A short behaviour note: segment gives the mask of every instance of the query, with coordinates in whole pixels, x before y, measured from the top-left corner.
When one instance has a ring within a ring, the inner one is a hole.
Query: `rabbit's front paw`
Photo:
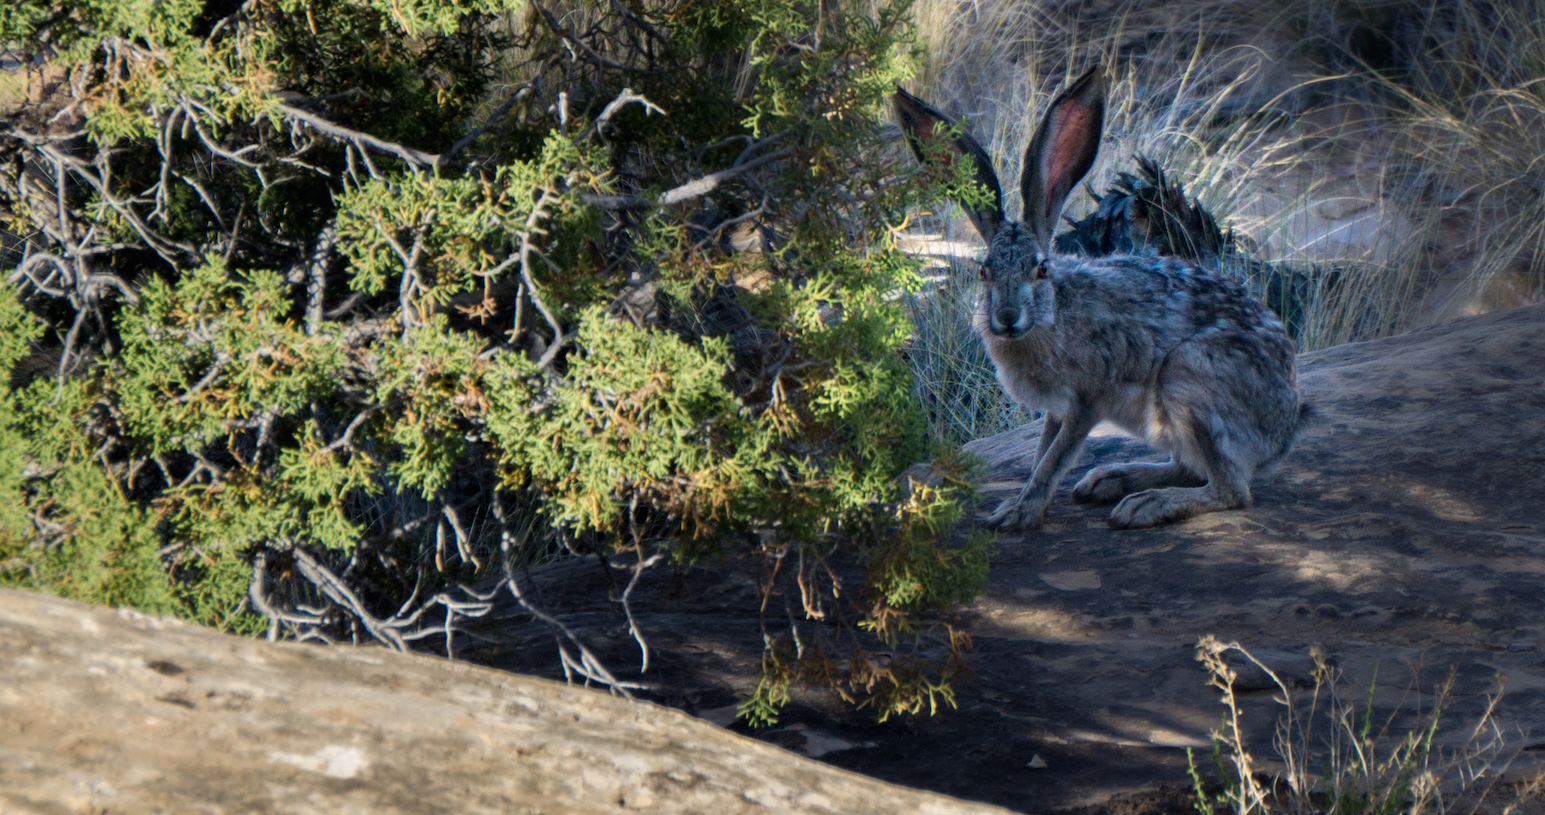
[[[1174,490],[1153,489],[1128,495],[1115,508],[1110,517],[1110,522],[1113,527],[1125,529],[1146,528],[1193,514],[1184,503],[1174,500]]]
[[[1082,503],[1111,503],[1120,499],[1131,491],[1126,474],[1121,470],[1116,468],[1098,467],[1088,472],[1075,486],[1071,497],[1076,501]]]
[[[1046,512],[1047,502],[1027,497],[1022,499],[1018,498],[1011,498],[1000,504],[986,522],[988,528],[1000,531],[1009,531],[1034,529],[1040,526]]]

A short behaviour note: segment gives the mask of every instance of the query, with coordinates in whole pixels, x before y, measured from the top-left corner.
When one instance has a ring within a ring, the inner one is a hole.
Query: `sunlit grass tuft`
[[[954,260],[943,271],[942,280],[926,294],[909,301],[916,332],[906,350],[915,374],[917,392],[936,438],[959,444],[1010,430],[1031,420],[1028,412],[1002,395],[993,366],[972,326],[976,285],[974,266]]]

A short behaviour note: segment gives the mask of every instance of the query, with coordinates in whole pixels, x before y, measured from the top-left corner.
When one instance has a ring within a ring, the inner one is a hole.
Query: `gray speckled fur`
[[[1051,231],[1066,195],[1092,164],[1103,116],[1103,85],[1092,70],[1053,103],[1027,151],[1023,190],[1027,223],[1006,221],[999,211],[973,212],[973,222],[988,225],[989,252],[983,263],[984,293],[975,321],[1006,392],[1025,406],[1045,412],[1045,423],[1032,475],[1020,494],[999,506],[987,523],[1002,530],[1039,526],[1058,482],[1074,463],[1088,433],[1102,419],[1172,455],[1169,463],[1108,465],[1095,468],[1074,487],[1075,501],[1120,501],[1110,516],[1115,527],[1144,527],[1250,503],[1249,478],[1286,454],[1310,413],[1298,394],[1294,345],[1278,318],[1231,278],[1173,258],[1131,255],[1092,259],[1049,256]],[[914,98],[898,94],[897,107],[913,118],[943,116]],[[915,139],[905,114],[903,128]]]

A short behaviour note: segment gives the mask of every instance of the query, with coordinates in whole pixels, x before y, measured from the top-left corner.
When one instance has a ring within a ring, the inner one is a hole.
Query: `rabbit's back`
[[[1095,261],[1056,257],[1050,265],[1056,315],[1051,324],[1015,341],[981,332],[1003,386],[1018,402],[1059,415],[1075,402],[1086,404],[1131,433],[1170,447],[1163,407],[1205,410],[1216,419],[1244,420],[1264,444],[1289,432],[1297,409],[1294,345],[1278,319],[1234,279],[1182,261],[1148,256],[1119,256]]]
[[[1249,293],[1243,284],[1228,274],[1177,259],[1148,256],[1119,256],[1097,261],[1074,262],[1069,279],[1090,279],[1089,287],[1105,290],[1116,308],[1142,323],[1134,328],[1151,331],[1158,345],[1167,349],[1205,333],[1226,336],[1239,345],[1241,353],[1260,354],[1261,365],[1293,367],[1294,344],[1277,316]],[[1069,307],[1076,313],[1081,307],[1070,298]]]

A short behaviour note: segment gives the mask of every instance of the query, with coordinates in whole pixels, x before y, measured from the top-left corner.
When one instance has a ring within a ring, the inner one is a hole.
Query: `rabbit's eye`
[[[1047,278],[1048,274],[1047,264],[1043,261],[1036,264],[1033,270],[1033,277],[1038,280],[1043,280]]]
[[[991,277],[989,267],[984,263],[979,266],[979,277],[984,281],[990,281]]]

